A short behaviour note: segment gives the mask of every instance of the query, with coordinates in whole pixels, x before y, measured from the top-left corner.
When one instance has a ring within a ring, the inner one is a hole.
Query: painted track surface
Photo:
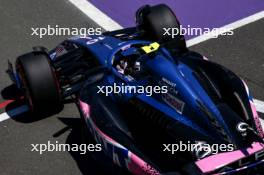
[[[79,115],[74,105],[67,104],[62,112],[54,116],[33,122],[26,120],[29,114],[25,113],[14,118],[0,123],[0,163],[1,175],[18,174],[83,174],[96,175],[105,173],[100,171],[101,167],[89,158],[76,154],[65,152],[53,152],[42,154],[30,152],[32,143],[43,143],[59,141],[61,143],[79,143],[80,128]],[[1,55],[0,62],[0,88],[2,95],[0,102],[4,102],[3,97],[8,98],[8,93],[3,92],[11,83],[5,73],[7,65],[7,59],[14,61],[17,56],[30,50],[33,45],[45,45],[50,49],[66,37],[47,37],[40,40],[36,36],[32,37],[30,27],[38,27],[57,24],[61,26],[71,27],[94,27],[97,25],[84,15],[71,4],[66,1],[58,0],[43,0],[37,1],[29,0],[19,4],[14,0],[8,1],[0,1],[0,8],[1,12],[0,19],[1,23],[0,34],[0,51]],[[192,47],[193,50],[200,52],[212,60],[221,63],[236,72],[245,79],[249,86],[253,95],[259,99],[264,100],[264,83],[263,79],[264,73],[264,35],[263,31],[264,27],[264,19],[235,30],[235,35],[231,37],[221,37],[207,41]],[[251,7],[249,3],[250,8],[235,18],[244,17],[256,11],[255,6]],[[184,15],[185,11],[179,8],[178,12],[183,14],[181,21],[191,19],[194,11],[190,14],[186,13],[186,18]],[[259,8],[263,8],[262,4],[259,0],[254,0]],[[19,104],[14,103],[6,108],[8,110]],[[123,18],[132,19],[134,12]],[[131,25],[133,20],[128,20],[127,24],[120,22],[123,25]],[[228,21],[220,22],[212,26],[220,26]],[[0,109],[1,113],[6,109]],[[228,12],[233,12],[232,9]],[[195,21],[192,23],[196,25]]]
[[[164,0],[160,1],[154,0],[128,0],[124,1],[110,0],[90,0],[96,7],[105,13],[110,17],[119,23],[123,27],[133,26],[134,22],[134,12],[140,7],[145,4],[155,5],[162,2],[170,6],[176,14],[181,22],[183,26],[187,27],[189,24],[191,27],[212,28],[210,29],[220,27],[251,15],[263,10],[264,8],[264,1],[260,0],[247,0],[239,1],[239,5],[237,0],[224,0],[220,1],[214,0],[205,0],[201,1],[191,0]]]

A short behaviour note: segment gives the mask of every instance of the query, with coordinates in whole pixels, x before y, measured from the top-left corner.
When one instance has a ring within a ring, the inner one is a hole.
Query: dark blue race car
[[[258,116],[247,86],[237,75],[220,65],[209,61],[201,55],[186,48],[184,36],[179,35],[173,39],[164,33],[165,28],[179,28],[179,22],[170,8],[165,5],[147,6],[139,9],[136,14],[137,26],[116,31],[106,32],[99,36],[74,37],[64,41],[54,49],[49,51],[43,47],[34,47],[32,52],[23,55],[17,58],[15,69],[9,64],[9,74],[19,88],[25,92],[31,111],[36,113],[57,112],[63,105],[63,98],[73,97],[81,112],[81,116],[86,124],[87,130],[102,147],[107,159],[134,174],[172,174],[182,175],[203,174],[230,174],[238,172],[248,174],[258,174],[264,158],[263,133]],[[179,151],[176,146],[183,145],[195,145],[195,149],[183,151]],[[214,153],[212,147],[217,145],[228,146],[226,151],[221,150]]]

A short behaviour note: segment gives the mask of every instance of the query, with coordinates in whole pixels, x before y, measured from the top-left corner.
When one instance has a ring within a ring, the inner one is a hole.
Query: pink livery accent
[[[237,161],[249,155],[251,155],[255,153],[264,149],[264,145],[258,142],[253,144],[248,148],[244,150],[247,151],[248,155],[246,155],[240,150],[233,151],[231,152],[221,153],[214,155],[208,157],[201,160],[196,161],[196,165],[200,168],[203,173],[208,173],[213,171],[217,169],[225,166],[229,164]]]
[[[145,174],[152,175],[159,175],[161,174],[152,167],[145,162],[136,155],[130,152],[129,153],[130,161],[128,163],[128,169],[135,174],[140,175],[147,175]]]
[[[89,118],[90,116],[90,106],[86,103],[85,103],[80,100],[79,99],[79,104],[81,109],[83,113],[85,118]]]
[[[134,174],[139,175],[160,175],[160,173],[155,169],[143,160],[123,146],[107,135],[100,130],[95,124],[90,117],[90,106],[86,103],[79,100],[79,104],[84,116],[90,123],[93,128],[92,129],[96,131],[104,141],[105,142],[112,144],[114,146],[128,151],[128,157],[127,166],[128,170]]]
[[[252,109],[253,116],[257,129],[259,135],[262,139],[264,137],[264,133],[261,125],[257,111],[255,106],[253,102],[250,101],[251,111]]]
[[[253,116],[254,121],[256,126],[256,128],[260,137],[263,138],[264,138],[264,134],[259,118],[256,108],[253,102],[253,100],[250,96],[249,93],[249,89],[247,85],[243,79],[241,79],[243,83],[245,88],[248,95],[249,100],[251,108],[251,109]]]
[[[79,99],[79,104],[83,113],[85,118],[89,120],[89,121],[92,125],[94,130],[99,134],[106,140],[110,142],[112,144],[120,148],[125,148],[117,142],[115,141],[111,138],[102,132],[94,123],[90,117],[90,105],[86,104],[88,103],[83,102],[80,100]]]

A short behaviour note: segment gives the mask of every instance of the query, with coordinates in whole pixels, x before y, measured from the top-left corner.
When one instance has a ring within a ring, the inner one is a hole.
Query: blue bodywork
[[[155,56],[150,58],[149,54],[143,55],[141,59],[145,59],[145,68],[152,74],[152,78],[157,85],[166,84],[169,86],[169,93],[170,97],[166,97],[160,95],[146,96],[146,94],[122,94],[122,98],[128,100],[135,96],[139,99],[159,110],[167,116],[177,121],[210,140],[211,139],[215,141],[221,142],[221,139],[214,139],[216,138],[222,138],[215,130],[214,126],[212,126],[207,116],[200,109],[201,104],[206,108],[225,129],[228,134],[229,129],[217,108],[209,96],[205,91],[199,82],[192,73],[192,69],[177,58],[173,57],[166,49],[161,47],[155,54]],[[117,72],[113,65],[113,61],[117,52],[124,49],[123,54],[134,54],[128,52],[138,52],[138,49],[132,47],[135,45],[148,45],[152,43],[148,41],[137,40],[123,41],[117,38],[109,36],[90,36],[86,38],[72,38],[70,41],[86,48],[90,51],[95,58],[97,58],[100,64],[108,68],[112,73],[106,78],[105,85],[111,85],[115,82],[121,81],[127,85],[142,85],[143,80],[137,81],[132,81],[128,79],[123,75]],[[177,111],[173,105],[180,105],[180,111]],[[198,122],[202,116],[204,122]],[[165,100],[166,98],[170,98],[171,103]],[[169,84],[164,82],[164,80],[170,83]],[[111,98],[115,98],[114,94]]]

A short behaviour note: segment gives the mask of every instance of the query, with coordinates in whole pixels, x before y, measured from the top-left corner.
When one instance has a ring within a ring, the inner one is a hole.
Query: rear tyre
[[[150,6],[147,5],[142,7],[136,12],[136,21],[138,25],[138,27],[144,31],[146,37],[152,40],[162,42],[166,42],[172,40],[172,36],[170,35],[164,35],[165,31],[164,28],[177,28],[179,32],[180,28],[180,24],[178,20],[173,12],[167,5],[163,4],[158,4],[160,5]],[[175,37],[182,40],[185,42],[184,37],[180,35],[178,35]]]
[[[21,56],[17,58],[16,64],[16,68],[20,79],[22,89],[24,89],[26,97],[28,101],[31,111],[39,113],[45,113],[56,112],[60,110],[62,106],[60,93],[59,88],[57,81],[56,76],[50,63],[49,58],[47,54],[43,52],[32,52]]]

